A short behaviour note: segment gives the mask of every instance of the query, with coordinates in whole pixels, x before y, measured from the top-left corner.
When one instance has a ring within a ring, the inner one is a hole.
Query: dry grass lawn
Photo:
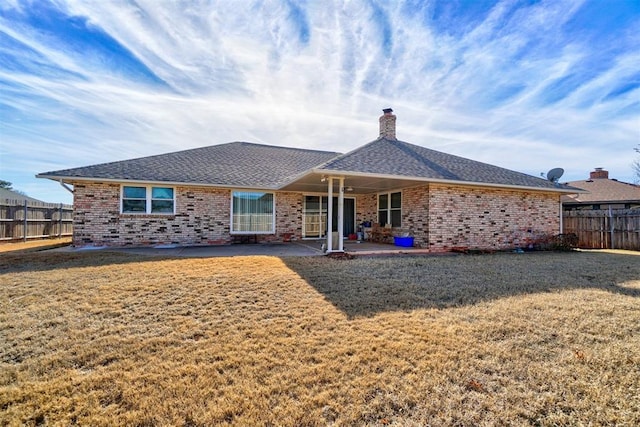
[[[0,253],[15,252],[30,252],[44,250],[63,246],[67,246],[71,244],[71,237],[61,237],[63,238],[42,239],[30,240],[26,242],[18,241],[20,242],[4,242],[0,243]]]
[[[467,256],[359,258],[354,259],[246,257],[199,259],[166,259],[100,251],[87,253],[0,253],[0,425],[174,425],[178,426],[221,425],[381,425],[640,425],[640,257],[602,253],[546,253]]]

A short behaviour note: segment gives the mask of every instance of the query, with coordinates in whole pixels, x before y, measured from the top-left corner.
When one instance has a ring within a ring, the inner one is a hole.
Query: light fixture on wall
[[[354,189],[350,186],[346,188],[347,193],[348,192],[352,192],[353,190]]]
[[[326,182],[327,179],[326,176],[323,175],[321,178],[321,182]]]

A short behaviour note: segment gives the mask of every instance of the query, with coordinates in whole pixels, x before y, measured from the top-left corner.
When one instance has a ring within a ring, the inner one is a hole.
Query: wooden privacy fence
[[[563,233],[575,233],[579,240],[578,246],[582,248],[603,249],[617,249],[640,250],[640,210],[586,210],[584,211],[564,211],[563,216]]]
[[[4,199],[0,201],[0,241],[21,240],[67,236],[72,235],[72,221],[73,209],[72,205]]]

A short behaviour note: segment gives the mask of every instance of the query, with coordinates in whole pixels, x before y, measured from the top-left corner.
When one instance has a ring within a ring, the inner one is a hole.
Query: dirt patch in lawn
[[[72,424],[89,425],[460,425],[530,424],[547,425],[604,424],[635,425],[640,422],[640,299],[640,265],[635,257],[592,253],[332,259],[321,257],[294,258],[246,257],[204,259],[164,259],[109,252],[0,254],[0,425]]]

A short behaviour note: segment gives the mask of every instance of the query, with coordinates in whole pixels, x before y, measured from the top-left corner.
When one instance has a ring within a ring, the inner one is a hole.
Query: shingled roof
[[[598,203],[640,203],[640,186],[611,179],[605,179],[600,178],[586,180],[567,182],[569,186],[580,188],[589,192],[568,196],[563,196],[563,203],[587,204]]]
[[[182,183],[272,189],[277,189],[300,174],[335,157],[340,153],[272,146],[242,142],[224,144],[134,159],[42,173],[37,177],[71,180],[75,178],[82,180],[121,180],[128,181]]]
[[[358,173],[415,178],[426,180],[483,184],[490,184],[511,187],[523,187],[559,190],[557,185],[544,179],[484,163],[452,155],[383,136],[370,143],[351,152],[331,160],[318,169],[328,171],[346,173]]]
[[[278,190],[319,192],[327,189],[317,175],[326,173],[331,175],[350,176],[350,186],[359,187],[360,192],[375,192],[380,190],[380,184],[387,187],[415,185],[422,182],[439,182],[554,191],[569,193],[581,190],[555,184],[543,179],[484,163],[417,146],[396,139],[396,117],[389,107],[380,118],[380,134],[379,138],[347,154],[332,152],[280,147],[242,142],[237,142],[135,159],[43,173],[37,177],[64,180],[71,182],[82,180],[97,180],[153,182]],[[364,177],[372,178],[366,183]]]

